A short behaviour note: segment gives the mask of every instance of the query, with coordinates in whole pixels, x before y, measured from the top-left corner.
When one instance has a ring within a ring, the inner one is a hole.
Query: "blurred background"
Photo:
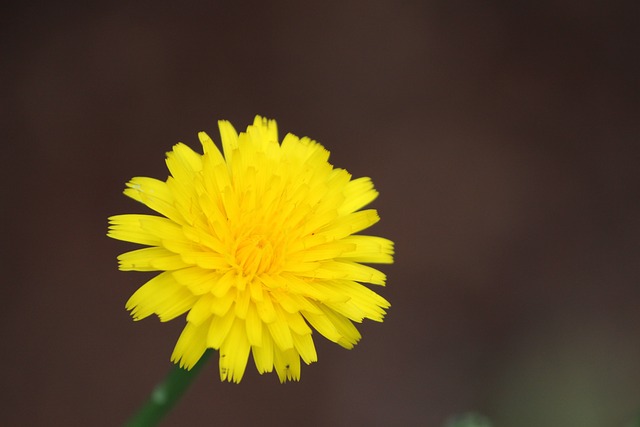
[[[623,426],[640,411],[640,167],[639,2],[557,0],[537,2],[424,1],[420,2],[194,2],[179,7],[176,2],[17,2],[2,13],[1,115],[3,144],[2,276],[2,425],[120,426],[170,368],[169,356],[185,321],[162,324],[154,317],[134,324],[123,305],[149,275],[118,272],[115,257],[132,246],[105,237],[108,215],[148,211],[120,193],[131,176],[167,177],[163,154],[180,140],[199,150],[197,131],[205,130],[218,142],[217,119],[228,119],[241,130],[258,114],[277,119],[281,135],[290,132],[318,140],[332,152],[331,162],[357,176],[370,176],[382,194],[374,204],[383,218],[371,231],[396,241],[396,264],[381,268],[389,275],[387,288],[377,290],[393,303],[385,323],[363,323],[363,341],[349,352],[315,335],[320,362],[302,368],[302,382],[280,385],[275,374],[259,376],[251,363],[240,386],[219,382],[215,356],[164,425],[442,426],[453,415],[471,411],[486,415],[497,427],[562,427]]]

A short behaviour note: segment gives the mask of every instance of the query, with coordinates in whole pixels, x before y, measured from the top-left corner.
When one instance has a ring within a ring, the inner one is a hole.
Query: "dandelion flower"
[[[241,382],[250,353],[260,374],[275,370],[281,382],[300,379],[300,359],[309,364],[318,360],[311,329],[349,350],[362,338],[353,323],[367,319],[382,321],[389,302],[362,284],[384,285],[386,276],[366,263],[393,263],[393,243],[386,238],[357,234],[380,220],[375,209],[361,210],[378,196],[369,177],[353,179],[349,173],[328,163],[329,152],[315,141],[289,134],[279,143],[276,122],[258,116],[245,132],[238,134],[228,121],[219,121],[223,155],[205,132],[198,133],[204,154],[198,154],[183,143],[176,144],[165,160],[170,173],[166,181],[137,176],[128,182],[124,194],[142,203],[160,215],[125,214],[111,217],[108,235],[113,238],[148,246],[119,255],[119,269],[126,271],[161,271],[137,290],[125,305],[136,321],[155,314],[164,322],[186,313],[186,325],[176,344],[171,360],[187,370],[193,367],[208,347],[219,350],[219,368],[221,381]]]

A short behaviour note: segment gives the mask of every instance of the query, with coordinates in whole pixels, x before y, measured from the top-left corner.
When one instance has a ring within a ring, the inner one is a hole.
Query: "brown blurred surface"
[[[382,195],[375,203],[383,219],[373,230],[396,241],[397,262],[382,269],[389,274],[388,286],[380,292],[394,304],[384,324],[363,323],[363,341],[350,352],[316,337],[320,362],[303,368],[301,383],[280,385],[275,375],[259,376],[251,364],[241,385],[220,384],[215,357],[165,425],[440,426],[452,414],[473,410],[486,414],[500,427],[563,427],[620,426],[640,409],[640,191],[639,2],[548,2],[317,2],[201,2],[184,7],[168,1],[68,4],[24,2],[3,13],[2,44],[3,223],[2,255],[4,308],[1,313],[3,381],[0,425],[120,426],[170,367],[168,359],[184,321],[161,324],[154,317],[135,324],[124,309],[124,301],[149,276],[117,271],[115,257],[130,246],[105,238],[107,215],[145,210],[120,194],[130,176],[167,177],[163,154],[180,140],[198,149],[197,132],[205,129],[218,141],[216,119],[229,119],[241,130],[259,113],[277,119],[281,132],[312,136],[332,151],[332,162],[358,176],[371,176]]]

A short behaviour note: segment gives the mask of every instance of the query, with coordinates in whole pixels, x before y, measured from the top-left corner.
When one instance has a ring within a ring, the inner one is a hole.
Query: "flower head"
[[[349,350],[362,338],[353,323],[367,318],[381,322],[390,303],[360,283],[385,285],[385,274],[363,263],[393,263],[393,242],[384,238],[356,234],[380,220],[375,210],[362,208],[377,197],[370,178],[352,179],[349,173],[328,163],[329,152],[316,142],[289,134],[279,143],[275,121],[257,117],[245,132],[238,134],[229,122],[219,121],[223,155],[205,132],[198,133],[205,154],[200,155],[181,143],[175,145],[165,161],[171,174],[166,181],[143,177],[132,178],[123,193],[157,212],[160,216],[131,214],[111,216],[108,235],[113,238],[149,246],[118,256],[120,270],[162,271],[133,294],[125,305],[136,321],[155,313],[164,322],[186,313],[186,324],[170,359],[188,369],[195,365],[207,348],[219,349],[220,380],[241,382],[250,352],[259,373],[276,371],[281,382],[300,379],[300,359],[308,364],[317,360],[311,328]]]

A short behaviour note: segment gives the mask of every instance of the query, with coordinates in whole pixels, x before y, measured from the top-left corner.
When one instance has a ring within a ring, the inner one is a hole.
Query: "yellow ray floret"
[[[195,365],[207,348],[219,349],[219,372],[222,381],[241,382],[250,355],[259,373],[276,372],[280,382],[300,379],[301,360],[308,364],[318,360],[312,335],[314,331],[345,348],[353,348],[362,337],[354,324],[367,319],[381,322],[390,305],[388,301],[362,284],[385,285],[386,275],[367,264],[388,264],[393,262],[393,241],[380,237],[356,234],[380,221],[375,209],[361,210],[379,196],[368,177],[353,179],[349,173],[330,164],[328,151],[315,141],[289,134],[279,143],[276,121],[257,117],[245,132],[238,133],[229,122],[219,121],[222,152],[205,132],[198,133],[204,154],[199,154],[183,143],[176,144],[167,155],[166,162],[170,175],[166,181],[143,177],[132,178],[123,193],[154,211],[159,215],[124,214],[110,217],[108,237],[147,246],[124,253],[118,257],[120,269],[127,271],[160,271],[158,275],[139,288],[125,304],[136,321],[155,314],[164,322],[186,314],[186,325],[175,346],[170,360],[188,369]]]

